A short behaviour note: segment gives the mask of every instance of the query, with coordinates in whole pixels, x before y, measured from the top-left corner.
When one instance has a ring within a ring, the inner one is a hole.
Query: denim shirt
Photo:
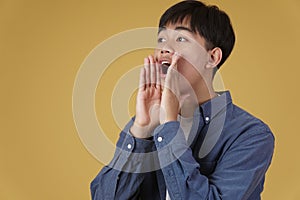
[[[193,124],[188,139],[186,139],[178,121],[168,122],[159,126],[154,131],[153,138],[143,139],[134,138],[128,131],[134,122],[134,118],[128,123],[120,135],[114,157],[108,166],[105,166],[91,183],[91,195],[93,200],[128,199],[147,199],[151,200],[166,199],[166,189],[172,200],[194,200],[214,199],[233,200],[248,199],[255,200],[260,199],[260,195],[263,189],[265,174],[271,162],[274,148],[274,138],[272,132],[266,124],[232,103],[230,92],[221,92],[220,95],[201,105],[194,111]]]

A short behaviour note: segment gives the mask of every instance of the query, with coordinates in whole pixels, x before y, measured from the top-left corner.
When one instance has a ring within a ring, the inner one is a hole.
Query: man
[[[197,1],[183,1],[169,8],[162,16],[159,23],[158,44],[155,55],[145,58],[144,63],[140,76],[140,85],[137,97],[136,108],[136,116],[129,122],[120,135],[115,155],[109,166],[104,167],[91,184],[92,199],[96,200],[103,199],[198,199],[260,199],[260,195],[263,190],[265,174],[271,162],[274,146],[274,137],[267,125],[245,111],[233,104],[229,92],[215,92],[213,88],[213,78],[216,72],[229,56],[234,46],[235,36],[228,16],[215,6],[209,6]]]

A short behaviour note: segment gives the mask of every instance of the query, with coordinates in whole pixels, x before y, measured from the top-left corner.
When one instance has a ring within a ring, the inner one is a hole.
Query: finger
[[[162,87],[161,86],[161,81],[160,72],[161,74],[160,70],[161,70],[158,63],[157,62],[155,68],[156,66],[156,88]]]
[[[164,87],[168,87],[170,89],[175,89],[175,87],[178,83],[177,84],[178,80],[178,72],[174,66],[173,67],[169,67],[166,75]]]
[[[180,54],[177,52],[175,52],[172,57],[172,61],[171,64],[169,68],[172,68],[177,69],[177,62],[180,57]]]
[[[152,56],[151,55],[147,58],[149,58],[150,64],[150,84],[153,86],[155,86],[156,80],[156,69],[154,60]]]
[[[146,81],[145,78],[145,68],[141,68],[140,73],[139,87],[139,91],[143,91],[145,88]]]
[[[171,79],[176,80],[174,81],[179,81],[177,80],[179,76],[178,74],[177,67],[177,63],[180,57],[180,54],[177,52],[175,52],[172,57],[172,61],[170,67],[168,69],[166,77],[166,82],[170,83]]]
[[[150,74],[150,68],[149,59],[147,58],[145,58],[144,61],[145,76],[145,86],[148,86],[150,83],[150,76],[149,78]]]
[[[170,68],[169,70],[168,68],[168,72],[166,76],[164,87],[164,91],[172,92],[177,98],[180,96],[179,85],[179,73],[176,69],[172,68]]]

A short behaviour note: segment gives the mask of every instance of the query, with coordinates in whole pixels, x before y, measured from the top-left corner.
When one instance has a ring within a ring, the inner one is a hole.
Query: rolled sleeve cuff
[[[153,151],[154,144],[153,140],[143,139],[136,138],[131,135],[130,133],[122,131],[120,135],[120,137],[117,143],[117,148],[119,148],[125,151],[135,153],[147,153]]]
[[[177,121],[172,121],[161,125],[156,128],[154,134],[154,141],[156,146],[158,150],[166,147],[170,145],[172,145],[176,143],[181,143],[186,144],[185,138],[183,134],[182,130],[180,127],[180,123]]]
[[[164,124],[163,124],[156,128],[154,138],[155,145],[158,151],[158,155],[159,161],[161,168],[168,166],[170,164],[175,161],[182,156],[184,152],[188,149],[188,146],[183,132],[178,121],[171,121],[173,122],[168,122]]]
[[[146,139],[142,139],[133,137],[130,132],[130,129],[134,122],[134,118],[133,117],[129,123],[128,123],[120,134],[120,137],[117,143],[117,148],[119,148],[128,152],[139,153],[147,153],[153,151],[154,143],[152,139],[153,138]]]

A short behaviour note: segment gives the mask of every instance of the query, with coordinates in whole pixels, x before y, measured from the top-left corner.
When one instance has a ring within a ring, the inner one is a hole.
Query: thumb
[[[175,52],[172,57],[172,61],[170,67],[168,68],[172,68],[177,69],[177,61],[179,60],[180,56],[181,55],[177,52]]]

